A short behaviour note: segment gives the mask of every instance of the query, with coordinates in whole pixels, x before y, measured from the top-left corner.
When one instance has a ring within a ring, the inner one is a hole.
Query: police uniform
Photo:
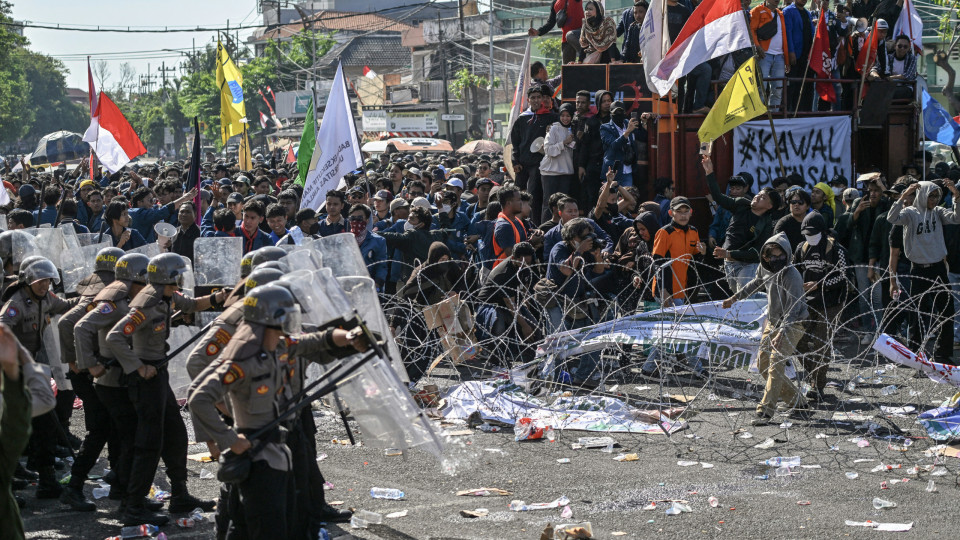
[[[111,499],[120,500],[126,491],[133,454],[134,439],[136,432],[137,418],[126,387],[119,382],[123,371],[105,341],[108,333],[128,310],[130,285],[122,281],[115,281],[103,289],[92,301],[88,310],[75,326],[75,344],[78,369],[84,372],[95,366],[102,366],[105,370],[102,375],[94,379],[94,391],[106,410],[107,418],[111,423],[118,438],[119,451],[115,464],[111,468],[118,475],[110,494]],[[80,461],[78,455],[70,485],[74,485],[78,474],[77,465]],[[82,479],[77,486],[82,488]],[[83,476],[90,471],[88,467]]]
[[[218,361],[208,366],[201,374],[189,397],[189,404],[196,420],[222,449],[229,449],[238,439],[238,434],[250,435],[278,417],[282,403],[290,403],[296,393],[291,383],[296,375],[297,356],[321,354],[333,349],[331,330],[302,335],[297,339],[281,339],[275,351],[263,351],[262,343],[265,326],[244,321],[227,345]],[[293,486],[290,472],[294,470],[294,459],[290,448],[285,445],[279,427],[260,438],[250,440],[253,449],[263,445],[253,456],[249,478],[238,484],[241,506],[233,517],[228,538],[236,537],[259,538],[292,538],[293,515],[298,505],[292,504]],[[230,430],[217,413],[215,404],[227,396],[234,414],[235,428]]]
[[[164,285],[148,283],[130,303],[129,310],[108,333],[106,340],[108,347],[118,360],[125,374],[129,379],[129,393],[138,417],[133,459],[126,497],[128,511],[136,511],[142,507],[143,501],[152,485],[159,459],[163,455],[171,485],[170,512],[187,511],[179,501],[192,499],[186,488],[186,466],[187,434],[176,399],[169,385],[169,373],[165,367],[159,367],[157,375],[150,379],[144,379],[135,373],[143,365],[156,365],[163,361],[168,348],[167,340],[170,332],[170,320],[174,308],[186,314],[198,311],[208,302],[208,297],[195,299],[176,292],[168,299],[163,297]]]

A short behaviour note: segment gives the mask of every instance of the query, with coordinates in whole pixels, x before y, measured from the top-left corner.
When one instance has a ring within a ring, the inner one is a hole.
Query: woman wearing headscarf
[[[543,200],[547,201],[554,193],[563,193],[569,196],[574,196],[575,176],[573,157],[575,138],[571,128],[576,106],[568,102],[561,105],[559,112],[559,121],[552,124],[548,129],[543,145],[544,157],[541,161],[540,168],[543,188]],[[545,206],[541,216],[533,216],[539,217],[541,222],[551,219],[549,208]]]
[[[604,9],[600,1],[591,0],[584,3],[584,17],[580,37],[580,44],[583,50],[581,59],[581,63],[590,64],[604,64],[621,61],[621,55],[616,45],[617,34],[616,23],[613,18],[605,17]]]

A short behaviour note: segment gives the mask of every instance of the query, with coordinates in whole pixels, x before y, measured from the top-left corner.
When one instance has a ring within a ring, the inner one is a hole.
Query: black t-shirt
[[[795,250],[805,239],[801,231],[802,222],[796,220],[792,215],[789,214],[782,217],[776,224],[774,228],[774,234],[781,233],[785,233],[791,245],[791,250]]]
[[[688,8],[683,5],[678,3],[677,5],[667,5],[667,25],[668,31],[671,41],[675,41],[684,25],[685,25],[691,14]]]

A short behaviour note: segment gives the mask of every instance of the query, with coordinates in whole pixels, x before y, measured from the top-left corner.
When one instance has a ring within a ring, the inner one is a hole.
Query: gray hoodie
[[[804,297],[803,282],[800,272],[793,266],[788,266],[782,270],[775,273],[767,268],[761,257],[761,263],[758,267],[756,277],[733,295],[735,300],[741,300],[750,296],[763,287],[766,291],[768,299],[767,319],[772,326],[776,327],[805,320],[808,316],[807,306]],[[767,240],[764,244],[764,248],[770,244],[778,244],[787,256],[788,264],[791,259],[790,243],[785,233],[778,233]]]
[[[929,181],[920,181],[913,206],[904,208],[901,199],[896,200],[888,212],[887,218],[890,223],[903,226],[904,254],[912,263],[928,265],[942,261],[948,255],[943,231],[943,224],[960,224],[960,211],[958,211],[958,200],[954,198],[952,210],[941,206],[927,210],[927,201],[930,195],[941,188]]]

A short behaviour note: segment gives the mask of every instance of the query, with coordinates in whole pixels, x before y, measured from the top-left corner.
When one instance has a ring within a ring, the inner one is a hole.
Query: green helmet
[[[245,284],[245,294],[247,294],[254,288],[258,286],[273,282],[283,277],[284,273],[278,269],[268,268],[263,268],[262,266],[256,268],[247,276]]]
[[[150,259],[147,268],[147,279],[151,284],[162,285],[182,285],[183,276],[189,269],[184,258],[176,253],[163,253]]]
[[[60,279],[59,272],[53,262],[43,257],[39,257],[39,259],[31,262],[21,268],[21,278],[24,283],[31,285],[43,279],[50,279],[55,283],[59,283]]]
[[[113,273],[115,272],[117,261],[126,254],[122,249],[114,247],[109,247],[101,249],[96,256],[94,271],[99,272],[103,271]]]
[[[115,278],[119,280],[129,281],[141,284],[146,284],[147,280],[147,269],[151,259],[142,253],[131,253],[124,255],[117,260],[115,268]]]
[[[266,284],[254,288],[247,293],[243,301],[244,311],[244,320],[248,322],[262,324],[269,327],[278,327],[283,328],[284,332],[290,334],[299,331],[300,321],[300,312],[294,297],[286,288],[273,284]]]

